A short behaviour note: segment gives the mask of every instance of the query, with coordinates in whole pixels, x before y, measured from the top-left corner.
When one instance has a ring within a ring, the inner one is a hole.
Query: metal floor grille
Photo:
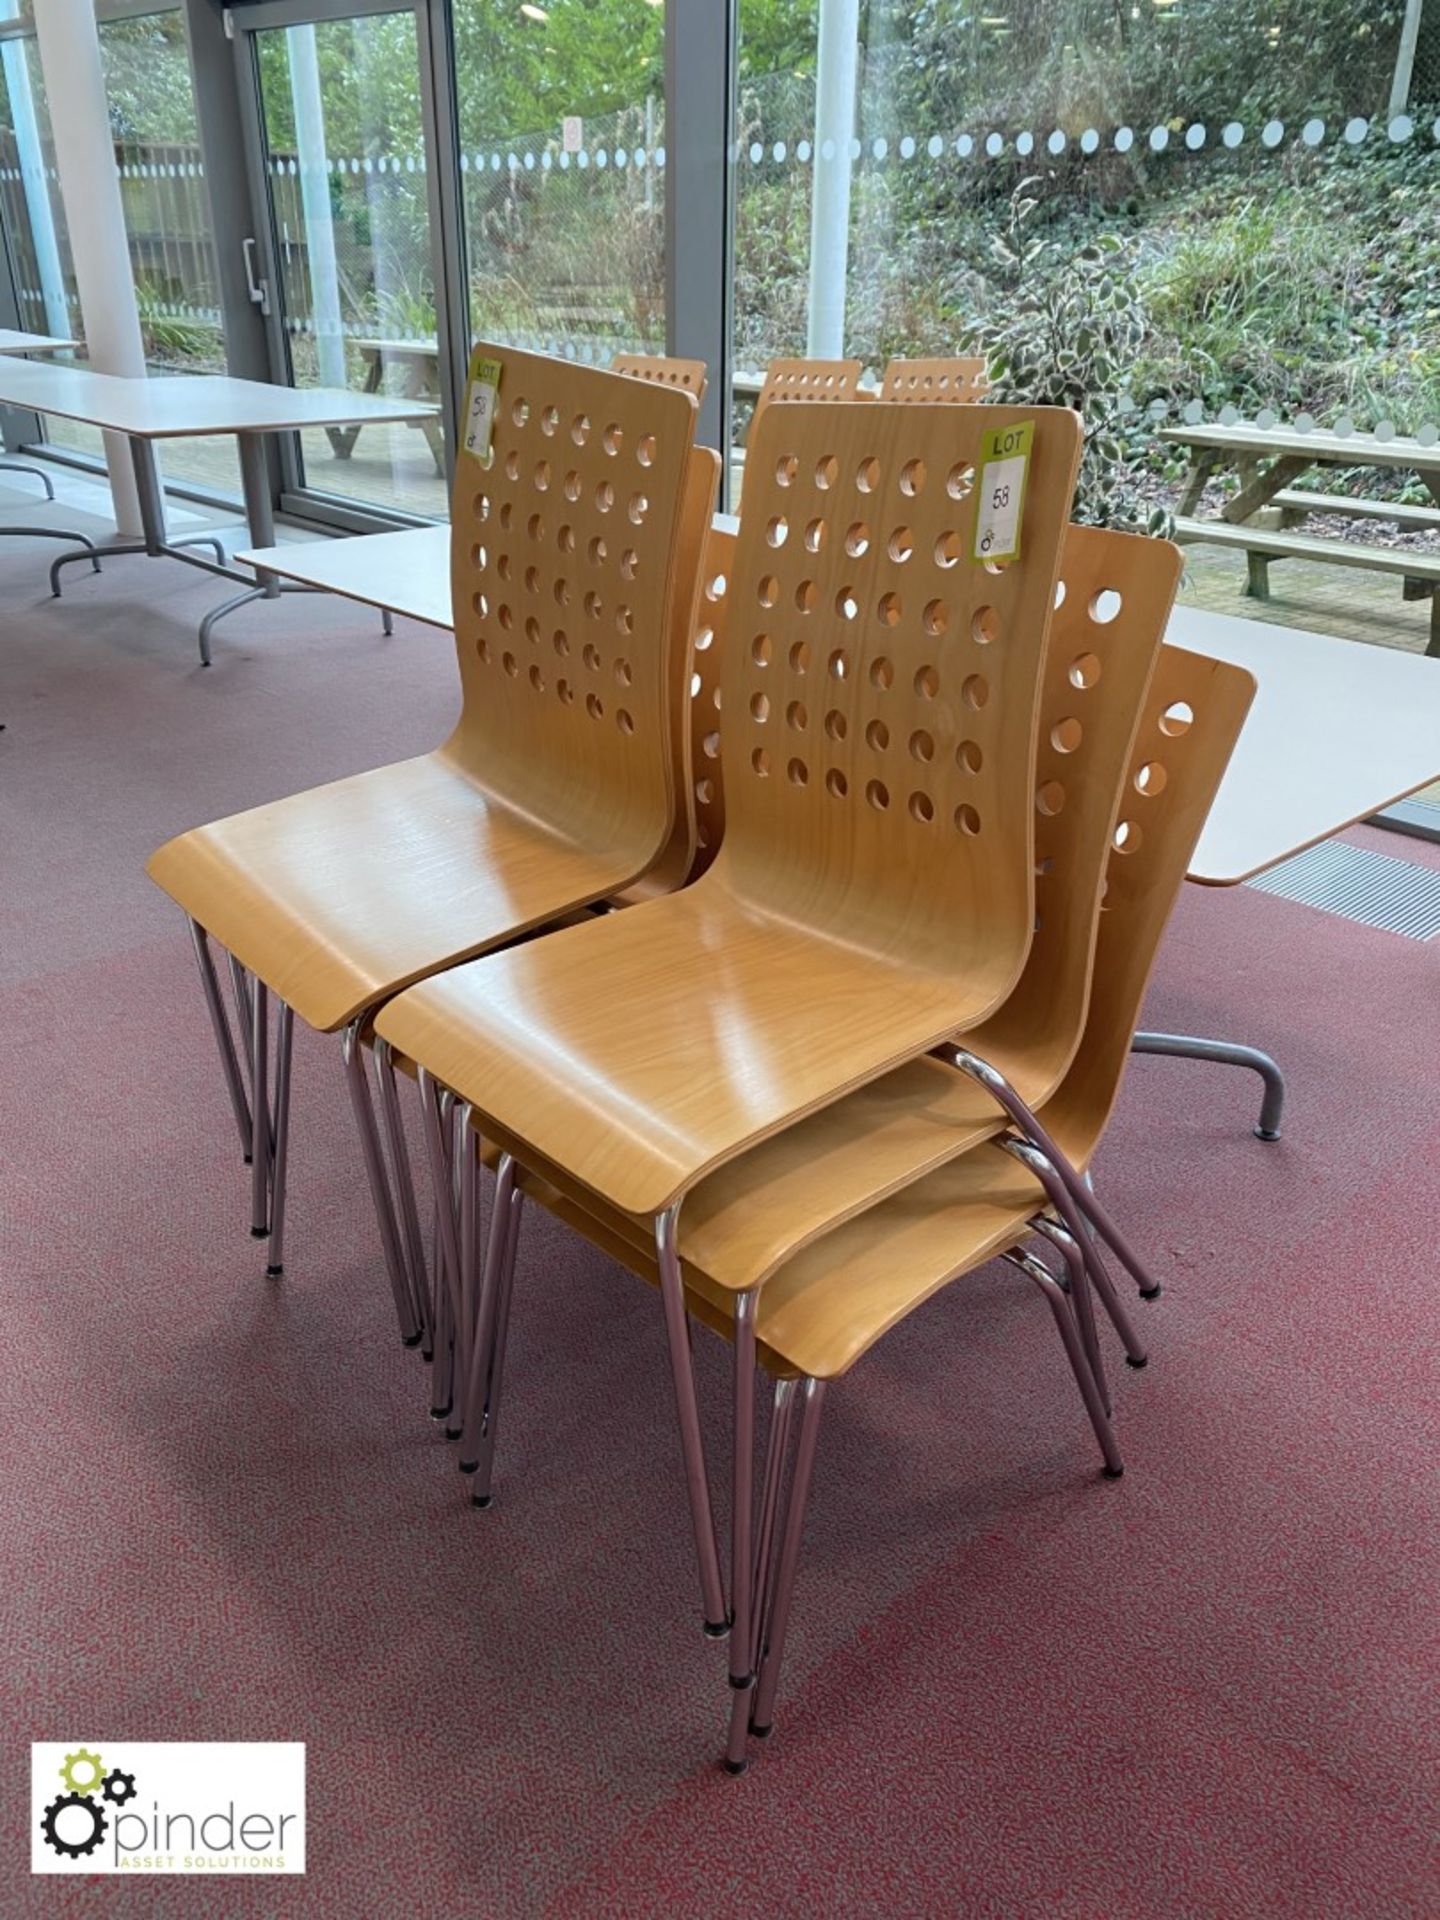
[[[1423,941],[1440,935],[1440,871],[1333,839],[1313,847],[1246,883],[1255,889],[1339,915],[1354,922]]]

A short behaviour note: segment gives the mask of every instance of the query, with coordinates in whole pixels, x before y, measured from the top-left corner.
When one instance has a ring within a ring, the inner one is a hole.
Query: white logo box
[[[46,1874],[297,1874],[305,1872],[305,1748],[303,1743],[165,1743],[93,1739],[31,1744],[31,1872]]]

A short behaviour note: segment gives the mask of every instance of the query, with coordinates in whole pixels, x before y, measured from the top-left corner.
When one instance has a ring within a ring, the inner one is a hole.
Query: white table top
[[[1440,659],[1179,606],[1172,615],[1167,640],[1250,669],[1258,681],[1257,695],[1193,859],[1188,877],[1203,884],[1233,885],[1440,778]]]
[[[103,374],[79,367],[0,359],[0,402],[85,422],[140,439],[157,439],[417,419],[434,412],[432,403],[324,388],[295,389],[223,376],[160,376],[132,379]]]
[[[345,538],[321,539],[237,552],[235,558],[243,564],[260,567],[291,579],[451,631],[450,530],[447,524]]]
[[[1207,885],[1234,885],[1440,777],[1440,660],[1182,606],[1177,606],[1166,637],[1170,642],[1244,666],[1257,677],[1258,693],[1191,864],[1189,879]],[[451,626],[448,526],[439,526],[345,539],[321,540],[240,553],[239,560],[445,629]]]
[[[0,327],[0,355],[20,355],[32,353],[48,353],[77,348],[81,343],[75,340],[23,332]]]

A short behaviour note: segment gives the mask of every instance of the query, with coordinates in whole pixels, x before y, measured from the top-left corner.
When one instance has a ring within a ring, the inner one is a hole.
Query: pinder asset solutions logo
[[[32,1873],[292,1874],[305,1872],[305,1747],[299,1743],[97,1743],[95,1747],[42,1742],[32,1744]]]

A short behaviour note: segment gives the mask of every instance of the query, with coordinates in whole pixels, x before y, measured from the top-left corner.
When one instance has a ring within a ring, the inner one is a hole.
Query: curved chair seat
[[[986,1017],[1013,984],[1013,964],[977,968],[966,999],[952,978],[835,941],[739,902],[708,876],[692,888],[425,981],[380,1010],[375,1032],[483,1114],[482,1131],[521,1156],[552,1161],[623,1212],[653,1216],[720,1164],[774,1132]],[[523,1123],[523,1142],[508,1136],[502,1115]]]
[[[438,966],[451,966],[556,917],[558,912],[617,892],[639,877],[625,855],[585,846],[511,809],[486,791],[441,751],[337,781],[187,832],[159,848],[146,871],[194,919],[314,1028],[331,1032]]]

